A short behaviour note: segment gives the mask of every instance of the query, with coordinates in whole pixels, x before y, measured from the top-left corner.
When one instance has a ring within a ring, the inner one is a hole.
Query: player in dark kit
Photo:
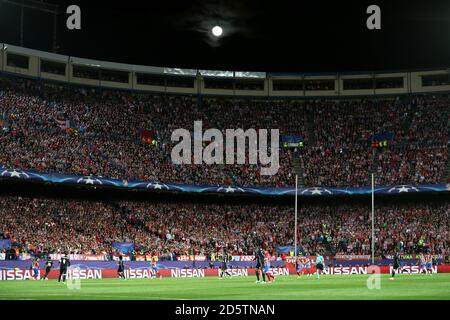
[[[119,257],[118,270],[117,270],[119,278],[125,279],[124,271],[125,269],[123,259],[124,258],[120,255]]]
[[[222,260],[221,273],[220,278],[223,278],[224,275],[232,276],[228,271],[228,255],[226,254],[225,253]]]
[[[58,282],[60,282],[62,278],[64,283],[67,277],[67,270],[70,265],[70,261],[66,253],[60,260],[60,272],[58,280]]]
[[[46,269],[45,270],[45,274],[43,278],[40,280],[48,280],[48,276],[50,272],[53,265],[53,262],[50,257],[48,257],[46,262],[45,265]]]
[[[266,280],[264,268],[264,251],[262,248],[258,248],[255,254],[256,264],[255,270],[257,279],[256,283],[261,283],[260,278],[260,273],[261,273],[263,281],[261,282],[265,284]]]
[[[390,280],[394,280],[395,273],[397,272],[400,267],[400,256],[398,252],[396,252],[393,259],[394,261],[394,263],[392,273]]]

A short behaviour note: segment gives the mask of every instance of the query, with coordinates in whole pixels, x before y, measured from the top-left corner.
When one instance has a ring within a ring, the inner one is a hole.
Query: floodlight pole
[[[294,238],[294,256],[297,257],[297,212],[298,194],[298,176],[296,173],[295,180],[295,214],[294,233],[295,231]]]
[[[372,184],[371,182],[372,188],[372,209],[371,211],[372,215],[371,219],[372,225],[372,241],[371,245],[372,257],[372,264],[374,264],[374,255],[375,247],[375,243],[374,220],[374,173],[372,173],[371,178]]]

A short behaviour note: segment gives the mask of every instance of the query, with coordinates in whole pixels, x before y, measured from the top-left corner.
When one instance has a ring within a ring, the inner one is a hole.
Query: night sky
[[[146,65],[203,69],[290,72],[376,71],[450,67],[450,1],[402,1],[398,0],[384,1],[304,1],[300,0],[282,1],[141,1],[75,1],[43,1],[59,5],[60,11],[57,22],[57,37],[58,53],[87,58]],[[47,51],[52,51],[52,15],[26,9],[24,15],[24,46]],[[0,0],[0,42],[19,45],[19,7]],[[82,28],[79,32],[66,30],[66,7],[71,4],[80,5],[82,14]],[[380,5],[382,29],[373,31],[366,28],[366,7],[371,4]],[[209,31],[215,24],[224,27],[224,36],[217,40],[212,39]]]

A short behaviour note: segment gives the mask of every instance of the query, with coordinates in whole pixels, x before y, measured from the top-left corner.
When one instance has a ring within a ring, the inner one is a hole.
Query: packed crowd
[[[368,185],[370,172],[376,171],[376,184],[439,183],[447,175],[446,166],[448,159],[448,133],[450,114],[450,99],[445,97],[421,97],[345,100],[272,101],[262,100],[209,99],[185,96],[168,96],[72,87],[29,80],[0,78],[0,111],[3,129],[0,134],[0,164],[13,168],[32,169],[40,171],[92,175],[129,180],[134,179],[193,184],[283,186],[294,185],[294,174],[293,158],[298,156],[305,186],[357,186]],[[171,141],[172,131],[182,127],[192,132],[195,120],[203,120],[203,131],[209,128],[230,129],[280,129],[280,134],[302,136],[306,146],[298,149],[280,148],[280,169],[274,177],[260,175],[261,166],[252,164],[240,165],[175,165],[171,159],[171,151],[176,142]],[[373,134],[391,131],[395,136],[384,151],[377,151],[369,146]],[[157,144],[144,144],[140,138],[140,130],[154,130]],[[74,131],[67,131],[67,123]]]
[[[305,171],[305,185],[345,186],[366,186],[370,184],[370,172],[375,171],[376,185],[431,183],[440,183],[445,174],[445,165],[448,160],[448,137],[450,109],[450,102],[447,98],[421,97],[381,100],[361,100],[330,102],[319,102],[314,107],[314,119],[317,144],[309,148],[301,149],[301,158]],[[381,150],[367,147],[372,135],[384,132],[393,133],[393,138],[388,143],[388,147]]]
[[[253,254],[257,246],[263,243],[263,247],[275,254],[280,246],[293,246],[294,225],[292,208],[287,206],[187,203],[133,202],[129,201],[105,202],[68,199],[28,198],[13,196],[1,196],[0,201],[0,235],[22,251],[37,253],[59,253],[66,252],[86,254],[114,254],[113,242],[134,242],[136,252],[155,254],[162,256],[193,254],[220,254],[224,252],[239,254]],[[450,242],[450,207],[448,201],[429,203],[379,204],[376,209],[375,215],[376,255],[389,254],[396,250],[406,253],[415,253],[428,249],[437,254],[448,253]],[[300,206],[298,214],[298,241],[304,253],[314,253],[320,249],[332,254],[370,254],[371,232],[370,208],[359,204],[330,203],[326,204],[311,204]]]

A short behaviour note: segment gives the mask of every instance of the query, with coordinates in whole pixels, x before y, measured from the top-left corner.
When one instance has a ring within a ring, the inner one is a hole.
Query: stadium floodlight
[[[212,34],[217,37],[220,37],[222,35],[223,31],[222,27],[218,26],[214,26],[211,31],[212,31]]]

